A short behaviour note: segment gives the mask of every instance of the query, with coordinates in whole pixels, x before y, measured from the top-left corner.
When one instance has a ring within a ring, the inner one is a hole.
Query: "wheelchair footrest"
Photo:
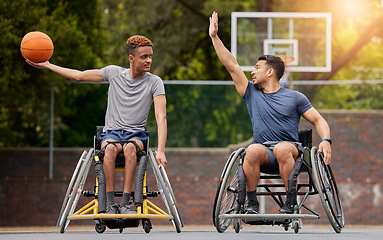
[[[174,218],[170,215],[147,214],[83,214],[81,215],[72,215],[68,216],[68,220],[90,219],[98,219],[103,220],[108,219],[106,220],[125,219],[141,219],[145,218],[146,219],[168,219],[170,220]]]
[[[273,221],[282,220],[303,219],[319,219],[319,216],[311,214],[222,214],[218,216],[221,219],[239,219],[241,220],[246,219],[246,221],[258,221],[256,220],[265,221]]]

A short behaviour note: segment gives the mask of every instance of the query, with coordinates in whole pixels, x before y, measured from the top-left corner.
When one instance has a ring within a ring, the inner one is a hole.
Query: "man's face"
[[[140,72],[149,72],[151,67],[153,51],[151,46],[143,46],[137,48],[132,55],[129,55],[129,58],[131,63],[136,70]]]
[[[261,60],[256,63],[255,68],[251,73],[252,77],[253,85],[255,86],[259,86],[263,83],[267,81],[267,75],[270,68],[269,65],[267,65],[265,60]]]

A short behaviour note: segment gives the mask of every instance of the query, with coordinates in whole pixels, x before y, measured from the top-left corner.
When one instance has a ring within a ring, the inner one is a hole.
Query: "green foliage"
[[[98,12],[96,0],[83,2],[79,5],[79,1],[57,1],[35,0],[28,1],[20,0],[0,1],[0,32],[2,36],[0,40],[1,45],[0,52],[0,85],[0,100],[1,104],[0,111],[0,146],[48,146],[49,140],[49,124],[50,88],[53,83],[56,87],[55,110],[56,134],[60,135],[61,131],[73,127],[61,120],[66,117],[73,116],[72,121],[81,121],[76,116],[82,105],[70,106],[66,103],[81,94],[72,89],[66,95],[60,94],[68,84],[63,78],[51,72],[35,69],[26,64],[19,50],[22,37],[28,32],[37,30],[47,33],[53,40],[55,48],[51,61],[60,65],[79,68],[85,68],[96,67],[100,62],[102,51],[102,42],[100,37]]]
[[[354,0],[325,1],[321,0],[309,1],[304,0],[288,1],[281,0],[265,1],[235,0],[172,0],[150,1],[126,0],[97,0],[81,1],[59,0],[15,0],[0,2],[0,71],[0,146],[49,146],[49,111],[51,86],[55,85],[55,147],[91,146],[96,125],[104,124],[108,84],[75,84],[50,71],[34,69],[24,62],[19,50],[21,39],[27,32],[37,30],[47,33],[53,39],[55,50],[51,62],[61,66],[82,70],[100,68],[112,64],[129,67],[125,46],[126,38],[136,34],[146,35],[154,44],[154,54],[152,72],[165,80],[231,80],[230,76],[217,57],[208,34],[209,17],[214,10],[219,13],[219,35],[226,46],[230,49],[231,11],[316,12],[333,12],[333,61],[342,57],[360,37],[361,30],[383,16],[381,0],[372,0],[351,10],[345,7],[355,4]],[[250,139],[252,132],[246,105],[233,86],[166,85],[168,130],[168,147],[220,147]],[[317,109],[382,109],[382,85],[310,86],[297,88],[305,93]],[[382,43],[383,35],[378,25],[373,38],[365,44],[350,61],[333,76],[331,80],[358,79],[383,79]],[[156,124],[152,108],[148,121],[148,129],[151,133],[151,144],[156,145]],[[314,78],[321,77],[320,72]]]

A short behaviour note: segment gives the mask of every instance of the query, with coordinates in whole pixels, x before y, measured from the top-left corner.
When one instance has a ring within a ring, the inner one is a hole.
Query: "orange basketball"
[[[21,43],[20,49],[22,54],[24,58],[37,63],[46,61],[50,59],[52,55],[54,50],[54,46],[52,41],[50,37],[46,34],[42,32],[36,31],[32,32],[30,32],[25,35],[22,40]]]

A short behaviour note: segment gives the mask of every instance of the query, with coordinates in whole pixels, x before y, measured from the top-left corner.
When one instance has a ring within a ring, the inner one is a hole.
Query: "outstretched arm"
[[[321,138],[322,139],[326,138],[330,138],[330,129],[328,124],[326,121],[319,113],[314,107],[312,107],[303,114],[303,117],[315,126],[318,133]],[[324,160],[325,164],[329,164],[331,161],[331,144],[327,141],[323,141],[318,145],[318,150],[319,152],[323,152],[324,156]]]
[[[210,20],[209,33],[212,40],[213,45],[220,60],[227,70],[231,76],[238,92],[242,97],[244,96],[248,85],[248,80],[246,76],[242,70],[234,56],[230,52],[224,45],[218,36],[218,14],[214,11],[212,15],[209,19]]]
[[[26,60],[27,63],[34,67],[41,69],[48,69],[66,78],[76,81],[98,82],[102,82],[103,80],[101,72],[101,70],[97,69],[91,70],[81,71],[74,69],[65,68],[52,64],[48,61],[37,63],[31,62],[33,61]]]

